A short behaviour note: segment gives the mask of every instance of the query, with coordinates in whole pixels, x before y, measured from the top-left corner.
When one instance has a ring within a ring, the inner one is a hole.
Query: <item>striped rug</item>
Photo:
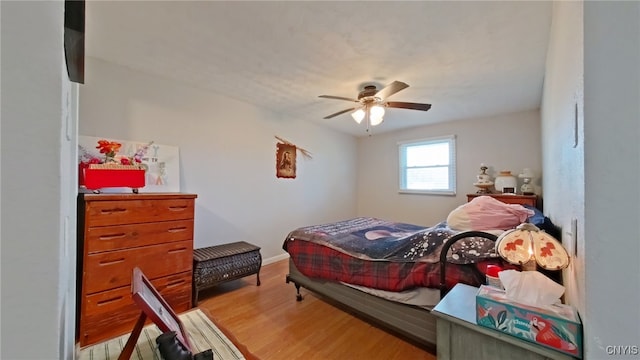
[[[212,348],[214,359],[231,360],[244,360],[245,358],[235,345],[217,328],[201,310],[197,309],[179,315],[185,329],[189,334],[193,352],[197,353]],[[130,335],[128,334],[104,342],[80,349],[76,360],[116,360],[120,354]],[[143,328],[130,360],[145,360],[149,359],[162,360],[155,340],[161,333],[156,325],[152,324]]]

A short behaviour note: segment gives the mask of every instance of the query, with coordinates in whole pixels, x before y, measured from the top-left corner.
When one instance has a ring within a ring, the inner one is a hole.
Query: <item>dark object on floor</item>
[[[158,345],[161,356],[166,360],[192,360],[193,357],[191,352],[185,348],[181,342],[177,340],[177,335],[175,331],[169,331],[160,335],[156,338],[156,342]]]
[[[209,349],[195,355],[193,359],[196,360],[213,360],[213,353],[211,349]]]
[[[160,354],[164,360],[213,360],[213,353],[211,349],[209,349],[194,355],[188,350],[184,346],[177,338],[177,333],[171,330],[160,335],[156,338],[156,342],[158,345]]]
[[[198,291],[229,281],[241,278],[253,274],[257,274],[257,285],[260,285],[259,273],[262,261],[260,251],[260,247],[241,241],[237,242],[196,249],[194,250],[193,259],[194,263],[193,270],[193,276],[192,297],[193,307],[198,305]]]

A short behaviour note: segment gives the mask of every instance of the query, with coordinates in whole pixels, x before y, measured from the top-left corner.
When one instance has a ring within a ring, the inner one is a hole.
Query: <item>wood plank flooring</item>
[[[320,299],[305,289],[300,290],[304,298],[300,303],[295,298],[295,288],[292,283],[286,284],[285,277],[288,271],[288,260],[282,260],[262,267],[260,272],[261,286],[256,286],[256,276],[250,276],[205,290],[200,293],[198,306],[210,315],[215,323],[225,328],[252,353],[263,360],[296,359],[416,359],[436,360],[435,355],[371,324]]]

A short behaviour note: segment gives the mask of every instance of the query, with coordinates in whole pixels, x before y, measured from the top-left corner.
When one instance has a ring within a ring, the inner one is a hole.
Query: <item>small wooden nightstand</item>
[[[527,205],[538,208],[538,195],[523,195],[513,194],[493,193],[488,194],[467,194],[467,202],[471,201],[473,198],[484,195],[489,196],[508,204],[514,204]]]
[[[438,360],[472,359],[477,360],[511,359],[542,360],[550,359],[567,360],[576,359],[570,356],[492,329],[486,328],[476,324],[476,305],[475,298],[478,288],[462,284],[457,284],[436,306],[431,313],[437,317],[437,356]]]

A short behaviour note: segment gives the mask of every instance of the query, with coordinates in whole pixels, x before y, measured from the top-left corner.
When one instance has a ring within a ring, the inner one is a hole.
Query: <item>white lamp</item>
[[[521,174],[518,175],[518,177],[523,179],[523,184],[521,187],[521,191],[523,195],[534,195],[534,190],[533,186],[531,182],[535,175],[534,175],[533,171],[529,168],[524,168]]]
[[[377,105],[370,107],[370,123],[373,127],[374,126],[381,124],[383,122],[383,118],[385,111],[383,107],[378,105]]]
[[[350,114],[359,125],[364,119],[366,115],[370,116],[368,121],[371,126],[377,126],[383,122],[383,117],[385,113],[384,107],[380,105],[375,105],[371,106],[367,104],[364,109],[361,108]],[[368,110],[368,112],[364,110]]]
[[[355,121],[359,124],[361,123],[365,116],[365,111],[361,108],[351,114],[351,115]]]
[[[535,270],[539,266],[547,270],[560,270],[566,268],[569,264],[569,256],[566,250],[560,242],[550,235],[529,223],[523,223],[514,229],[506,231],[496,240],[495,247],[498,254],[509,263],[514,264],[521,265],[524,270]]]

